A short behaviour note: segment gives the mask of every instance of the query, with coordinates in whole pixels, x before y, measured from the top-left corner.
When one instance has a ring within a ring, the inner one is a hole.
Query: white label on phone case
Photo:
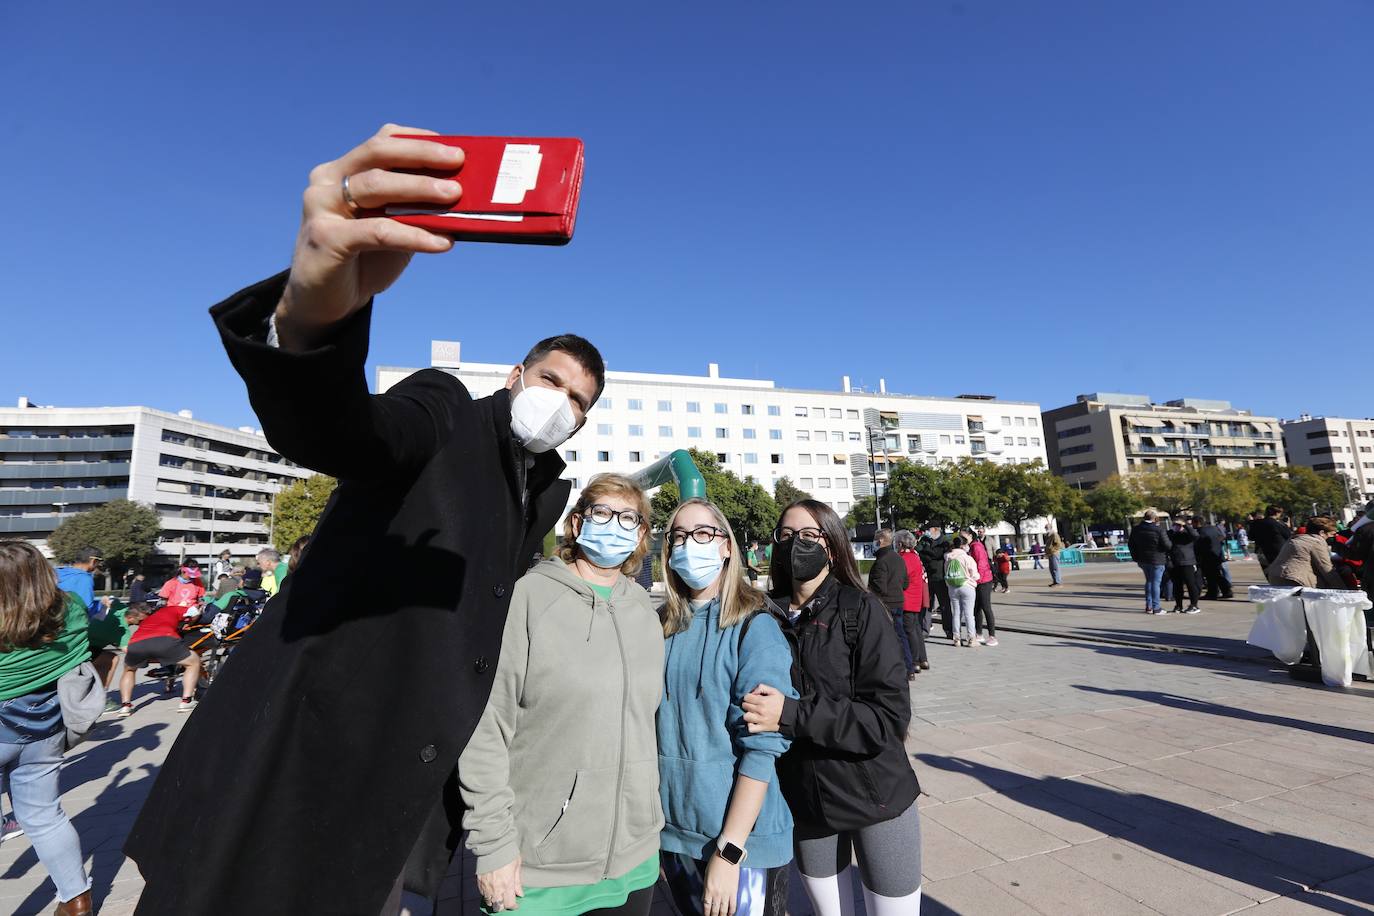
[[[501,214],[439,211],[428,209],[419,209],[391,206],[384,209],[387,216],[423,215],[449,218],[468,219],[507,222],[521,222],[524,218],[524,214]]]
[[[536,185],[542,158],[538,144],[506,144],[492,196],[492,203],[509,204],[518,204],[523,202],[526,192],[533,189]]]

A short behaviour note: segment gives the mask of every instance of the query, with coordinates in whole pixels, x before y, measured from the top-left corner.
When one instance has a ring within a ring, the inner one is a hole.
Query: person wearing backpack
[[[791,742],[777,732],[751,733],[743,720],[742,698],[760,684],[775,685],[786,698],[799,697],[791,682],[793,654],[782,629],[787,617],[741,575],[741,553],[728,521],[713,503],[692,498],[678,506],[666,525],[664,575],[667,601],[660,611],[665,639],[664,692],[657,715],[659,789],[666,822],[659,841],[666,884],[682,916],[762,916],[785,911],[788,866],[793,857],[793,820],[775,777],[778,760]]]
[[[921,896],[921,831],[916,799],[921,789],[903,743],[911,718],[909,685],[888,612],[863,586],[843,522],[829,505],[805,498],[786,507],[774,532],[775,547],[771,567],[772,597],[787,608],[790,632],[796,637],[795,699],[782,694],[776,685],[761,685],[744,699],[745,720],[751,733],[778,731],[793,744],[777,765],[780,786],[795,819],[795,857],[803,885],[816,916],[838,916],[852,912],[852,862],[856,861],[869,916],[912,916],[919,913]]]
[[[952,606],[952,640],[956,646],[978,646],[974,611],[976,600],[976,584],[978,580],[978,570],[977,563],[964,547],[966,542],[962,536],[955,536],[951,541],[951,546],[945,555],[944,577]],[[968,636],[961,635],[965,630]]]

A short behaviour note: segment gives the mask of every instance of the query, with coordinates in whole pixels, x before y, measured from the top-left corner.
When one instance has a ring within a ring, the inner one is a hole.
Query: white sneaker
[[[1182,612],[1185,614],[1196,614],[1200,613],[1200,608],[1195,605],[1189,607]]]
[[[183,714],[191,712],[197,704],[197,701],[193,698],[189,699],[184,699],[179,702],[178,712]]]
[[[133,707],[131,703],[127,703],[122,705],[118,711],[114,715],[119,718],[127,718],[132,715]]]

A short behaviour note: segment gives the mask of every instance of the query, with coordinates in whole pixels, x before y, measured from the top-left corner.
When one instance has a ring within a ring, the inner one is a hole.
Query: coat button
[[[437,751],[434,745],[427,745],[420,750],[420,757],[422,761],[426,763],[433,762],[437,756]]]
[[[474,662],[474,668],[477,673],[482,674],[486,673],[490,668],[490,664],[485,656],[480,656]]]
[[[493,587],[493,592],[495,596],[499,598],[504,596],[506,591],[503,584],[498,584]]]

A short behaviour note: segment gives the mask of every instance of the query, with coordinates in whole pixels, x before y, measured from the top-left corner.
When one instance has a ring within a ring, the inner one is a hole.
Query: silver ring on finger
[[[350,180],[351,176],[346,175],[342,178],[341,185],[341,191],[343,200],[349,209],[350,213],[356,213],[361,207],[354,198],[350,189]]]

